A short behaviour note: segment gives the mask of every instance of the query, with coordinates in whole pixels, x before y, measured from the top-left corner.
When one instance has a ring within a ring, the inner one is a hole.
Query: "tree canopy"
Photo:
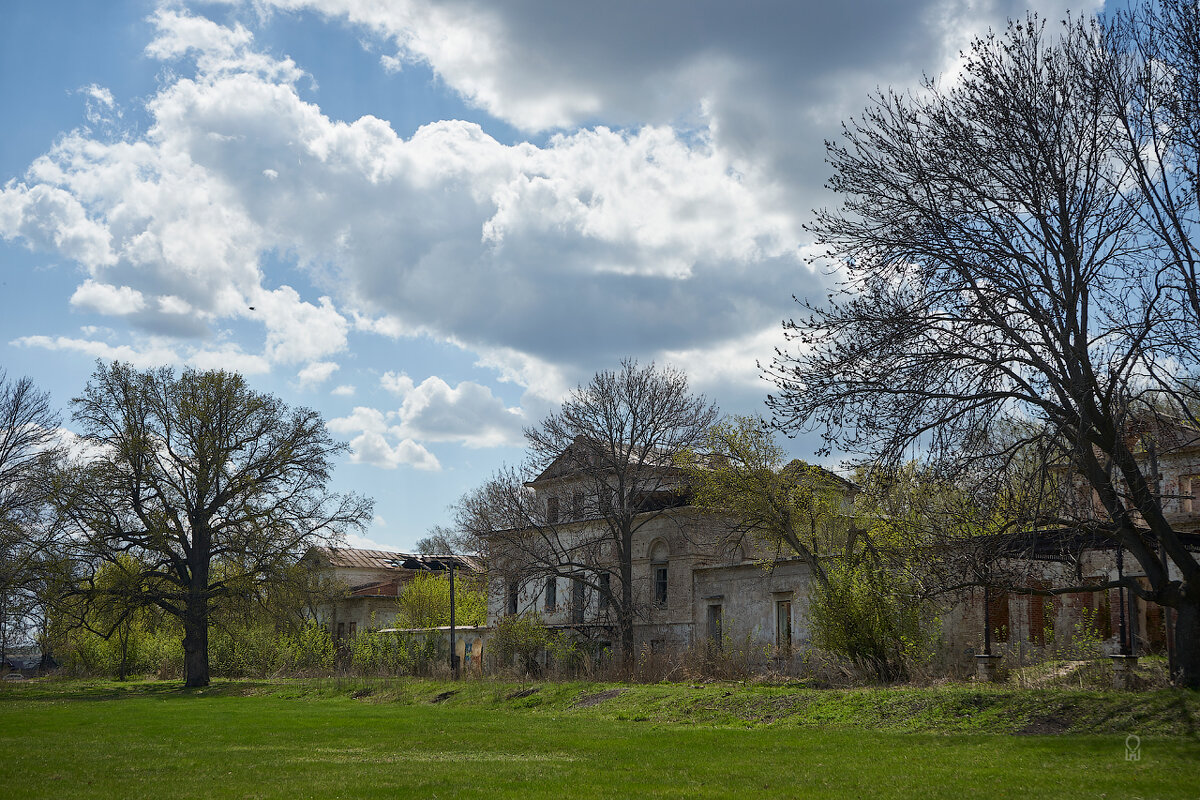
[[[1189,685],[1200,685],[1200,563],[1170,522],[1146,454],[1147,447],[1183,446],[1185,437],[1160,435],[1164,428],[1195,432],[1200,351],[1195,349],[1197,284],[1191,240],[1197,219],[1196,109],[1198,9],[1193,2],[1164,2],[1099,21],[1073,19],[1053,31],[1032,15],[972,42],[959,79],[927,83],[914,93],[884,92],[826,148],[841,209],[820,211],[813,229],[842,275],[842,289],[785,326],[796,347],[781,354],[769,370],[779,389],[771,401],[776,425],[821,429],[829,446],[892,470],[914,454],[943,474],[986,481],[1037,454],[1041,472],[1078,475],[1098,502],[1075,505],[1092,519],[1071,518],[1066,491],[1074,481],[1046,482],[1063,491],[1054,503],[1029,492],[1035,510],[1022,516],[1030,526],[1096,524],[1138,560],[1150,588],[1126,576],[1125,589],[1178,610],[1180,662]]]
[[[88,579],[83,590],[95,596],[137,587],[130,600],[156,606],[182,621],[187,686],[208,684],[208,625],[215,601],[257,589],[288,571],[310,545],[339,538],[349,527],[361,526],[370,518],[371,502],[358,496],[332,494],[327,487],[333,460],[345,447],[331,439],[316,411],[288,407],[275,397],[251,390],[239,375],[222,371],[187,370],[178,376],[168,368],[139,371],[123,363],[99,364],[82,395],[73,401],[73,415],[90,454],[67,471],[58,500],[61,513],[72,527],[81,562],[93,571],[105,563],[135,564],[140,573],[114,587]]]

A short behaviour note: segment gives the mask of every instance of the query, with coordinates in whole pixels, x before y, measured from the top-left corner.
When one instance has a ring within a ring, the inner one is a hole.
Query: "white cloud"
[[[407,375],[388,372],[381,379],[381,386],[403,398],[400,408],[387,416],[398,421],[392,429],[395,436],[435,442],[451,441],[475,448],[491,447],[520,443],[523,417],[519,409],[509,408],[485,386],[474,382],[464,381],[453,387],[437,376],[431,376],[416,386]]]
[[[357,433],[349,442],[352,452],[351,461],[386,469],[394,469],[402,465],[425,471],[440,471],[441,466],[436,457],[420,444],[410,439],[403,439],[393,444],[388,441],[388,435],[392,433],[382,413],[374,409],[357,406],[348,417],[331,419],[326,425],[330,430],[345,435]]]
[[[347,384],[336,386],[330,393],[331,395],[345,397],[353,396],[356,392],[355,386]]]
[[[0,188],[0,236],[77,261],[87,273],[72,299],[76,306],[125,314],[140,344],[40,338],[80,352],[122,348],[149,359],[142,332],[224,340],[229,322],[260,322],[262,343],[239,355],[251,369],[324,363],[347,348],[349,328],[394,337],[427,337],[468,350],[503,380],[523,385],[526,414],[562,396],[572,383],[626,355],[670,358],[709,379],[751,384],[751,360],[766,326],[794,313],[790,295],[822,292],[821,278],[800,267],[808,209],[825,203],[822,140],[881,83],[914,84],[922,72],[951,68],[964,36],[1021,9],[1012,1],[929,0],[922,4],[682,4],[671,0],[637,7],[571,3],[483,4],[470,0],[381,4],[371,0],[256,0],[255,9],[313,10],[384,42],[391,68],[420,63],[473,104],[525,131],[559,130],[542,144],[502,144],[470,121],[434,120],[406,138],[376,116],[337,122],[299,94],[302,66],[259,50],[246,24],[224,25],[169,5],[152,15],[157,34],[145,53],[168,64],[159,90],[145,103],[152,122],[144,133],[103,139],[84,129],[67,134],[21,178]],[[483,386],[409,382],[406,394],[427,404],[400,410],[370,449],[381,463],[401,463],[398,441],[454,441],[478,447],[515,439],[516,416]],[[263,274],[277,256],[293,262],[320,289],[308,296]],[[207,358],[222,347],[193,348],[174,341],[153,346],[179,360]],[[96,85],[86,91],[96,107],[117,108],[117,99]],[[438,413],[445,408],[464,411],[476,430]],[[1053,18],[1061,0],[1040,4]]]
[[[190,366],[203,370],[223,369],[249,375],[265,373],[270,369],[269,363],[260,356],[244,353],[235,345],[231,344],[215,348],[190,348],[181,353],[162,340],[150,339],[135,345],[114,345],[103,341],[59,336],[31,335],[16,338],[9,343],[15,346],[33,347],[56,351],[72,352],[99,359],[127,362],[140,369],[167,365]]]
[[[357,549],[388,550],[392,549],[366,536],[350,532],[346,532],[345,537],[347,546]]]
[[[131,321],[151,331],[184,329],[187,335],[211,335],[221,319],[257,319],[266,328],[262,356],[272,363],[293,364],[324,360],[346,348],[350,312],[356,328],[396,336],[426,335],[476,352],[486,364],[504,362],[504,379],[538,381],[538,392],[552,391],[562,364],[605,365],[652,342],[671,347],[702,340],[717,342],[746,333],[748,312],[780,317],[790,283],[783,268],[762,269],[766,260],[793,266],[798,233],[789,214],[776,211],[711,138],[656,126],[625,132],[600,128],[554,137],[544,146],[500,144],[471,122],[445,121],[425,125],[406,141],[376,117],[336,123],[296,93],[297,68],[255,52],[250,32],[175,11],[155,14],[160,33],[147,52],[157,58],[193,58],[197,72],[168,81],[147,105],[154,121],[144,138],[104,142],[73,132],[30,168],[25,183],[0,192],[0,208],[20,208],[0,217],[0,232],[81,260],[95,284],[127,287],[152,299]],[[312,301],[289,286],[266,289],[260,263],[267,252],[288,254],[325,281],[331,294]],[[54,198],[56,213],[26,213],[32,195]]]
[[[300,370],[297,376],[301,386],[308,387],[316,386],[327,381],[340,366],[335,362],[319,361],[310,363]]]
[[[59,187],[38,183],[30,187],[23,183],[9,182],[0,192],[0,236],[7,240],[19,238],[33,251],[56,252],[87,267],[99,267],[115,263],[116,257],[111,248],[111,235],[105,227],[90,219],[82,203],[68,191]]]
[[[89,279],[77,287],[70,300],[70,304],[79,308],[109,315],[126,315],[140,311],[147,305],[141,292],[126,286],[116,287]]]

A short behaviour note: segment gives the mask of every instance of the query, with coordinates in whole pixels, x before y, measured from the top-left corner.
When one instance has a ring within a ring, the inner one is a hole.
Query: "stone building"
[[[371,628],[388,628],[393,626],[398,609],[397,600],[403,589],[416,575],[425,572],[446,573],[452,564],[457,577],[478,584],[481,569],[477,560],[469,556],[455,555],[424,555],[363,549],[318,547],[310,550],[302,560],[319,571],[325,579],[331,582],[336,601],[317,609],[316,618],[339,641]]]
[[[956,598],[943,618],[945,638],[951,649],[968,656],[980,649],[986,626],[994,643],[1012,649],[1039,647],[1053,641],[1063,642],[1082,634],[1099,639],[1108,654],[1121,652],[1120,634],[1123,618],[1129,650],[1136,655],[1167,652],[1172,646],[1172,610],[1117,589],[1046,596],[1012,591],[989,591],[986,606],[982,589],[973,589]],[[1077,479],[1069,513],[1081,521],[1077,528],[1033,531],[1012,536],[998,552],[997,569],[1007,574],[1009,585],[1041,590],[1078,585],[1099,585],[1122,576],[1136,578],[1149,589],[1142,567],[1128,550],[1119,554],[1115,541],[1101,531],[1103,514],[1094,492]],[[1200,553],[1200,435],[1190,423],[1159,418],[1153,422],[1152,436],[1144,425],[1133,449],[1145,467],[1158,466],[1148,477],[1157,484],[1165,518],[1191,553]],[[1177,564],[1167,564],[1172,580],[1182,578]],[[1147,528],[1146,539],[1152,549],[1158,549]],[[1146,443],[1152,439],[1156,445],[1152,451]]]
[[[635,516],[631,563],[632,591],[635,612],[634,645],[636,652],[680,654],[688,649],[737,646],[784,669],[809,640],[807,613],[810,567],[802,558],[782,558],[759,549],[753,541],[737,535],[735,522],[692,505],[686,479],[681,471],[665,464],[656,472],[649,490],[631,493],[640,512]],[[544,515],[544,526],[524,533],[510,530],[491,554],[493,564],[513,563],[512,569],[498,571],[489,581],[489,626],[507,615],[534,612],[550,627],[568,632],[602,650],[615,647],[619,637],[614,617],[599,587],[611,588],[619,575],[610,544],[605,542],[602,493],[557,462],[527,485]],[[552,538],[556,544],[543,553],[522,552],[526,541]]]

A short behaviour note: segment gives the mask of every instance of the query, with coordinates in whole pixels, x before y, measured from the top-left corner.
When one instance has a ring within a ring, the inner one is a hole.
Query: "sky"
[[[213,2],[0,0],[0,369],[46,389],[71,430],[69,400],[81,393],[98,360],[241,371],[253,388],[318,411],[350,449],[337,466],[332,487],[374,497],[377,516],[350,544],[403,550],[451,518],[450,505],[504,464],[522,461],[523,428],[537,424],[571,389],[627,357],[677,367],[726,413],[761,414],[771,386],[760,370],[785,343],[781,323],[837,286],[804,225],[815,209],[838,203],[825,189],[824,143],[880,89],[917,87],[924,76],[951,81],[970,38],[1033,10],[1050,19],[1097,9],[1097,3],[978,0],[563,2],[559,0],[268,0]],[[814,460],[817,438],[802,434],[786,443],[794,456]]]

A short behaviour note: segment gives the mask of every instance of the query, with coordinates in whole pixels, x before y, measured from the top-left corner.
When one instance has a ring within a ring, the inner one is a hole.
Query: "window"
[[[343,639],[345,635],[345,623],[340,621],[337,625],[337,639]]]
[[[584,614],[586,603],[586,587],[582,579],[574,578],[572,584],[572,592],[571,613],[572,623],[577,624],[582,624],[584,620]]]
[[[551,577],[546,579],[544,595],[544,604],[545,610],[550,611],[554,610],[557,604],[557,581],[555,577]]]
[[[717,604],[707,606],[707,634],[710,645],[719,651],[722,646],[722,606]]]
[[[776,612],[776,646],[779,653],[783,655],[790,654],[792,646],[791,599],[776,600],[775,608]]]
[[[507,607],[507,613],[510,615],[516,615],[518,612],[518,593],[519,585],[517,581],[511,581],[508,588]]]
[[[546,501],[546,518],[548,524],[556,524],[559,520],[559,498],[556,496],[549,496]]]
[[[669,553],[666,542],[661,539],[652,544],[650,551],[650,559],[652,567],[652,595],[654,603],[660,606],[665,606],[668,598],[668,559]]]
[[[352,639],[356,634],[356,622],[349,622],[349,635]]]
[[[571,518],[576,521],[584,518],[584,493],[580,491],[573,493],[571,501]]]
[[[1182,475],[1179,480],[1180,511],[1183,513],[1192,513],[1199,509],[1195,501],[1197,489],[1200,489],[1200,476],[1194,475]]]
[[[598,608],[599,612],[604,613],[608,611],[609,605],[609,594],[611,590],[610,581],[610,574],[606,572],[599,574],[599,584],[601,592],[598,598]]]
[[[650,650],[651,654],[661,654],[664,650],[664,639],[652,639],[650,642]]]

